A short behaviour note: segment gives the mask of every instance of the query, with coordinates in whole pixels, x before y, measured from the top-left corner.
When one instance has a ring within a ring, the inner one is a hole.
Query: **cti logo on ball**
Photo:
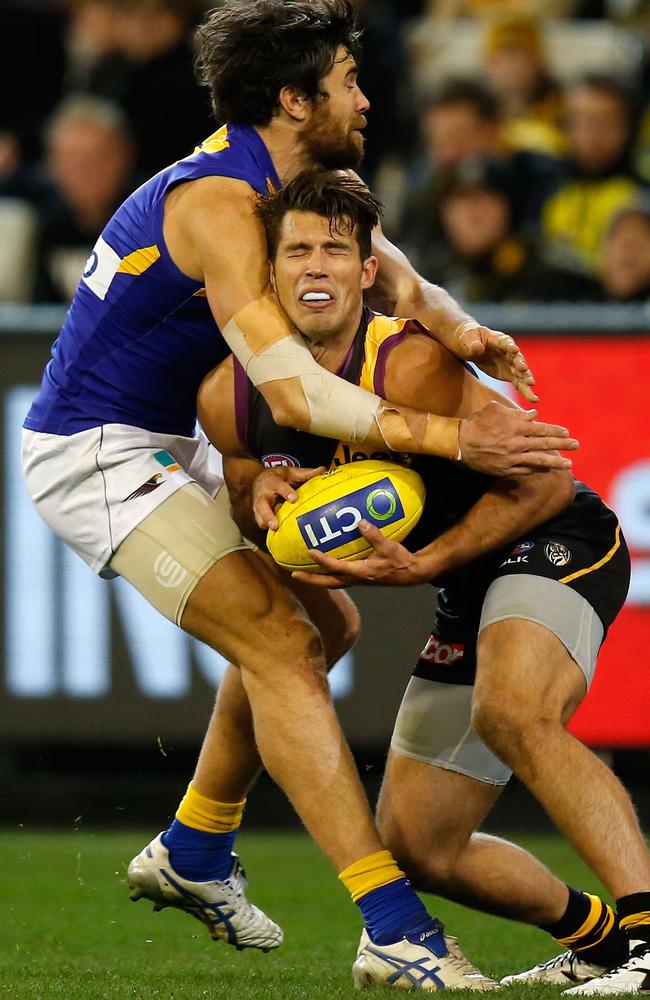
[[[303,539],[308,548],[327,552],[360,537],[359,523],[363,518],[380,528],[404,518],[404,510],[400,499],[390,479],[387,477],[297,517],[297,523]]]

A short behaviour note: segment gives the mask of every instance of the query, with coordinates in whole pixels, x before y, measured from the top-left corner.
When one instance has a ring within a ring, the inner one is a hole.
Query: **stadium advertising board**
[[[619,516],[632,557],[632,580],[627,603],[611,629],[600,655],[596,676],[590,694],[574,718],[571,728],[581,738],[595,746],[650,746],[650,672],[647,661],[650,644],[650,439],[647,379],[650,368],[650,338],[626,337],[580,337],[518,338],[540,388],[541,401],[538,408],[541,416],[567,425],[582,444],[574,459],[574,475],[598,491]]]
[[[48,741],[69,743],[154,742],[196,743],[200,738],[211,708],[212,694],[226,665],[222,659],[163,620],[123,581],[101,582],[42,525],[28,502],[19,472],[20,425],[49,349],[49,337],[0,336],[1,435],[3,452],[1,491],[2,675],[0,689],[0,724],[4,742]],[[645,664],[650,638],[650,444],[644,426],[646,372],[650,369],[650,341],[639,338],[531,337],[521,338],[541,392],[540,415],[567,424],[583,444],[574,466],[577,475],[599,490],[620,515],[634,558],[633,582],[627,606],[608,638],[592,694],[574,722],[575,732],[596,746],[650,745],[650,722],[645,707],[650,699],[650,675]],[[378,747],[386,745],[404,684],[429,633],[432,599],[429,588],[355,592],[364,621],[362,638],[353,654],[335,668],[332,684],[342,720],[352,744]]]

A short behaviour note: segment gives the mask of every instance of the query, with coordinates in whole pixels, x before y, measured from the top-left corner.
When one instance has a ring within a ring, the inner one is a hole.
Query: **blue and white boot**
[[[445,935],[442,923],[433,919],[430,928],[404,937],[398,942],[387,945],[374,944],[365,929],[362,933],[356,960],[353,965],[353,981],[356,989],[381,984],[416,990],[470,989],[476,991],[485,991],[499,989],[499,984],[483,974],[469,962],[460,949],[456,938]]]

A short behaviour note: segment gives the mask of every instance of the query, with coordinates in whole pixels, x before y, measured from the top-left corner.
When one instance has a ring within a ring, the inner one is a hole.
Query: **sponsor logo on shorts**
[[[544,551],[547,558],[554,566],[561,567],[566,565],[570,562],[572,555],[569,549],[561,543],[557,542],[550,542],[546,544]]]
[[[512,556],[523,554],[529,551],[534,547],[535,543],[533,541],[527,540],[521,542],[513,548],[510,554]]]
[[[162,484],[163,477],[163,473],[155,473],[152,477],[131,493],[126,497],[124,498],[122,502],[126,502],[136,498],[144,496],[152,492]]]
[[[187,570],[165,550],[156,555],[153,566],[156,579],[160,585],[167,589],[174,589],[180,585],[185,579],[187,575]]]
[[[290,455],[281,453],[273,453],[262,456],[261,463],[265,468],[286,467],[291,467],[296,468],[300,467],[300,462],[294,457]]]
[[[385,478],[376,483],[352,492],[336,501],[317,508],[297,518],[298,527],[308,548],[326,552],[362,537],[358,526],[361,520],[365,519],[378,527],[384,527],[405,517],[404,510],[400,499],[389,477]]]
[[[432,634],[420,655],[420,659],[428,662],[432,662],[438,665],[448,666],[452,665],[463,657],[464,653],[464,644],[450,642],[446,643],[436,636]]]
[[[180,470],[181,466],[176,461],[167,451],[159,451],[154,454],[154,459],[165,468],[168,473],[172,473]]]

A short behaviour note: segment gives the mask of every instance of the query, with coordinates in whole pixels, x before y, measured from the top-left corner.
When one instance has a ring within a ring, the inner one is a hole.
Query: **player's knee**
[[[253,646],[247,659],[247,664],[242,663],[242,667],[250,669],[261,662],[263,671],[271,670],[274,674],[280,672],[304,672],[318,674],[326,685],[326,664],[325,653],[321,636],[311,622],[301,612],[297,611],[290,615],[276,616],[270,615],[258,623],[257,640]]]
[[[454,859],[446,848],[447,845],[424,843],[421,838],[415,839],[397,824],[379,822],[378,826],[381,838],[386,848],[390,850],[396,862],[416,889],[424,891],[443,891],[451,884],[454,864]]]
[[[483,741],[502,761],[519,774],[533,761],[538,753],[542,752],[553,730],[558,726],[558,722],[545,714],[536,715],[524,706],[518,706],[516,702],[509,703],[507,698],[479,694],[474,700],[472,708],[472,726]]]
[[[525,720],[519,712],[496,692],[487,692],[482,694],[477,690],[473,700],[471,720],[473,729],[488,747],[502,760],[509,764],[510,756],[515,752],[525,733]]]

